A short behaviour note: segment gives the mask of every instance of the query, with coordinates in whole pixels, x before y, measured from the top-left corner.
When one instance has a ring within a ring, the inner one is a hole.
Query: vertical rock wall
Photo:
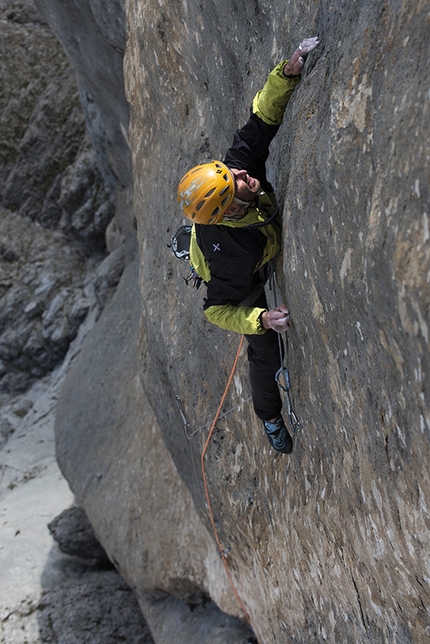
[[[129,120],[129,106],[125,97],[123,70],[123,62],[126,34],[126,28],[124,7],[122,0],[109,0],[105,2],[82,0],[63,2],[59,0],[35,0],[35,4],[58,38],[77,73],[81,106],[84,112],[87,130],[98,165],[106,183],[115,194],[116,224],[125,240],[128,262],[136,252],[135,222],[131,196],[133,177],[129,144],[127,136]]]
[[[36,5],[57,35],[78,74],[82,103],[86,114],[88,128],[94,147],[98,153],[100,165],[106,177],[114,187],[130,185],[131,178],[129,160],[129,152],[126,137],[128,125],[128,106],[125,99],[122,68],[125,40],[125,17],[123,11],[123,3],[119,0],[111,0],[107,2],[76,0],[65,3],[60,0],[36,0]]]
[[[82,321],[95,300],[92,282],[104,279],[97,267],[105,256],[105,230],[115,211],[111,188],[106,186],[85,129],[85,120],[80,102],[76,74],[55,36],[30,0],[1,0],[0,7],[1,86],[0,91],[0,248],[0,398],[25,391],[36,380],[44,376],[62,361]],[[9,422],[2,420],[0,434],[5,437],[10,431]]]
[[[208,595],[226,612],[242,616],[216,556],[203,494],[199,455],[223,390],[240,337],[208,325],[201,310],[203,293],[185,286],[186,265],[177,261],[166,247],[181,220],[175,201],[177,181],[189,165],[222,156],[236,126],[247,118],[249,103],[273,64],[293,50],[302,37],[318,33],[323,44],[310,58],[272,149],[270,170],[283,209],[284,249],[278,264],[279,299],[287,302],[293,314],[288,353],[295,409],[302,423],[291,457],[273,454],[250,406],[245,354],[241,358],[224,410],[241,406],[219,420],[207,454],[206,471],[217,526],[233,579],[261,644],[280,642],[425,642],[429,635],[429,516],[428,313],[429,309],[428,146],[428,65],[427,10],[424,2],[300,3],[235,2],[228,7],[210,2],[201,5],[127,0],[128,35],[125,64],[125,85],[131,112],[129,139],[132,152],[140,255],[138,303],[135,272],[128,270],[116,297],[93,332],[64,389],[57,416],[58,460],[108,553],[140,597],[158,644],[168,640],[158,617],[171,600],[185,602],[175,614],[177,642],[214,641],[215,625],[200,634],[190,608],[202,608]],[[224,632],[219,641],[243,642],[244,634]],[[188,423],[188,438],[178,408],[178,395]]]
[[[311,58],[273,149],[272,172],[283,204],[284,248],[278,271],[282,298],[292,309],[294,326],[289,336],[289,358],[296,410],[303,424],[291,458],[277,457],[268,448],[260,426],[248,406],[221,421],[208,455],[208,476],[223,544],[233,546],[228,558],[260,641],[420,641],[428,627],[428,445],[430,422],[428,411],[428,187],[426,123],[428,117],[426,11],[423,3],[367,3],[347,7],[337,2],[280,6],[239,4],[227,14],[211,2],[196,12],[188,6],[128,2],[130,37],[127,52],[126,79],[132,111],[131,133],[139,220],[143,322],[141,376],[172,455],[205,518],[201,485],[194,479],[189,460],[201,451],[203,431],[187,442],[175,404],[175,394],[180,396],[193,430],[210,421],[223,389],[238,337],[206,325],[200,310],[201,296],[180,284],[184,269],[163,253],[164,240],[182,220],[174,213],[177,178],[192,164],[222,155],[236,125],[246,118],[248,104],[273,63],[292,50],[301,37],[318,33],[323,43]],[[246,368],[242,364],[227,408],[247,398]]]

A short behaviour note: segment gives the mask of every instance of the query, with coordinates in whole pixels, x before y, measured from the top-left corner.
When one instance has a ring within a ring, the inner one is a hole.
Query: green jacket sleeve
[[[294,77],[285,77],[283,73],[284,66],[287,64],[288,60],[284,60],[275,67],[269,75],[267,80],[262,89],[258,92],[254,98],[252,108],[253,112],[266,123],[270,125],[279,125],[282,123],[284,114],[289,100],[295,88],[300,81],[300,76]]]
[[[246,124],[235,132],[232,146],[228,151],[224,161],[230,167],[244,169],[252,176],[258,178],[263,187],[256,204],[251,207],[244,219],[233,222],[224,221],[215,226],[194,225],[190,249],[191,263],[208,287],[203,310],[208,320],[221,328],[249,335],[263,334],[267,331],[260,324],[260,316],[265,309],[258,307],[247,307],[236,303],[246,300],[251,291],[256,271],[277,253],[280,246],[279,231],[275,223],[259,229],[253,229],[254,239],[242,236],[240,228],[253,224],[260,211],[260,203],[270,198],[273,188],[267,180],[265,165],[269,152],[270,143],[278,130],[291,95],[301,77],[288,78],[283,75],[283,69],[287,61],[282,61],[270,73],[263,87],[254,98],[251,117]],[[265,203],[264,211],[271,213],[275,207],[275,200],[269,204]],[[262,236],[268,238],[262,247]]]
[[[267,330],[260,324],[260,315],[268,309],[253,307],[248,307],[225,304],[221,305],[211,306],[204,311],[207,318],[210,322],[224,329],[233,331],[249,335],[263,335]]]

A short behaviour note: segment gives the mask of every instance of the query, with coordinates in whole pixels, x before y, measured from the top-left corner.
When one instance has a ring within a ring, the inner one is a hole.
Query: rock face
[[[110,562],[108,559],[104,550],[96,538],[92,527],[87,518],[83,508],[71,507],[56,517],[48,524],[48,528],[63,553],[82,558],[94,560],[99,567],[109,566]]]
[[[85,247],[78,243],[73,243],[60,233],[45,229],[9,211],[0,209],[1,219],[2,243],[0,263],[2,270],[0,328],[1,390],[8,392],[24,391],[31,382],[52,370],[64,357],[71,340],[75,337],[80,324],[90,308],[90,296],[86,283],[86,272],[92,262]]]
[[[1,23],[2,71],[3,82],[0,96],[2,149],[0,156],[0,189],[2,206],[23,217],[27,217],[47,228],[61,230],[78,238],[102,245],[105,228],[114,213],[114,205],[106,188],[85,130],[85,122],[80,101],[75,73],[51,30],[42,20],[31,1],[3,0],[0,6]]]
[[[92,304],[105,302],[112,286],[103,279],[111,274],[113,261],[99,269],[106,254],[105,231],[115,212],[113,186],[105,181],[86,132],[84,115],[80,102],[76,74],[57,40],[30,0],[1,0],[0,5],[0,39],[2,82],[0,92],[0,132],[2,143],[0,154],[0,303],[0,394],[10,395],[22,392],[61,362]],[[116,284],[124,264],[124,248],[122,266],[117,265]],[[117,243],[109,250],[114,250],[121,244]],[[3,426],[0,434],[7,433]]]
[[[282,207],[285,246],[278,264],[279,299],[289,305],[295,323],[289,335],[288,359],[295,410],[302,423],[291,458],[273,454],[251,409],[245,357],[241,359],[224,409],[239,408],[220,419],[207,452],[206,472],[216,523],[234,583],[260,644],[283,642],[426,642],[430,636],[429,529],[429,279],[430,269],[427,124],[429,119],[427,9],[423,2],[304,3],[234,3],[226,16],[224,5],[164,3],[128,0],[125,85],[132,113],[128,139],[132,151],[140,267],[131,264],[69,376],[59,404],[56,429],[58,461],[108,555],[135,590],[157,644],[170,641],[159,615],[163,615],[177,642],[246,642],[250,632],[215,611],[209,597],[227,614],[244,617],[216,554],[205,502],[199,456],[226,383],[240,337],[209,326],[201,313],[202,294],[184,286],[185,267],[165,248],[180,220],[174,200],[178,178],[194,163],[222,156],[237,125],[246,119],[250,102],[273,64],[291,52],[303,37],[319,33],[322,45],[310,58],[273,146],[270,169]],[[78,62],[88,54],[90,41],[100,42],[99,26],[121,15],[117,3],[75,2],[66,4],[93,18],[73,28],[82,48],[70,45]],[[86,80],[101,97],[105,78],[97,59]],[[72,43],[70,14],[56,13],[57,32]],[[178,406],[178,395],[189,426],[187,436]],[[113,78],[118,78],[118,63],[111,58]]]
[[[69,641],[83,644],[90,641],[94,644],[115,644],[120,641],[129,644],[154,644],[131,590],[115,571],[95,571],[84,569],[78,571],[75,563],[75,570],[69,571],[69,575],[75,573],[78,578],[73,586],[66,584],[52,590],[45,591],[42,595],[40,603],[36,608],[38,612],[38,642],[53,644],[59,641]]]
[[[135,589],[156,644],[169,644],[174,632],[177,642],[187,641],[193,644],[232,642],[246,644],[249,637],[249,630],[234,619],[225,615],[210,601],[210,597],[233,614],[236,608],[224,578],[221,564],[209,534],[205,529],[193,505],[192,498],[180,477],[166,448],[138,376],[137,343],[141,310],[138,286],[138,261],[134,262],[126,268],[117,291],[106,307],[93,333],[89,334],[81,352],[65,383],[57,412],[58,431],[57,456],[79,502],[84,505],[89,518],[108,555],[123,577]],[[84,444],[88,454],[79,463],[78,456]],[[94,439],[88,440],[88,430]]]
[[[127,139],[129,110],[125,95],[122,66],[125,43],[125,16],[122,2],[118,0],[109,0],[105,3],[101,0],[75,0],[66,3],[61,0],[36,0],[36,5],[58,36],[78,73],[81,99],[87,120],[88,128],[103,174],[113,187],[125,187],[131,184],[130,154]]]

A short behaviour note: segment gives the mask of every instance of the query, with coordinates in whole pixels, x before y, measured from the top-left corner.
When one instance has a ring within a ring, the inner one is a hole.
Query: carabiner
[[[275,380],[281,389],[287,393],[290,388],[290,381],[288,369],[283,366],[276,372],[275,376]],[[282,374],[284,375],[285,379],[285,386],[280,382],[280,378]]]
[[[293,433],[297,433],[297,431],[301,428],[301,424],[292,408],[289,392],[289,390],[291,387],[290,379],[288,369],[283,366],[275,373],[275,380],[280,388],[285,392],[286,396],[287,410],[290,423]],[[281,383],[280,379],[283,374],[285,381],[285,386]]]
[[[295,413],[292,409],[290,409],[289,414],[289,419],[292,430],[293,433],[297,433],[300,428],[301,430],[301,424],[297,417]]]

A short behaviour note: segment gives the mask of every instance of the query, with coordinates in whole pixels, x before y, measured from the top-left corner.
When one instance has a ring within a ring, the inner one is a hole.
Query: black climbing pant
[[[262,420],[270,420],[279,416],[282,408],[282,403],[277,382],[275,380],[275,375],[281,365],[281,359],[279,350],[278,335],[275,331],[268,329],[263,335],[245,335],[248,345],[248,355],[251,390],[254,408],[256,415]],[[267,309],[267,304],[264,296],[256,305]]]

